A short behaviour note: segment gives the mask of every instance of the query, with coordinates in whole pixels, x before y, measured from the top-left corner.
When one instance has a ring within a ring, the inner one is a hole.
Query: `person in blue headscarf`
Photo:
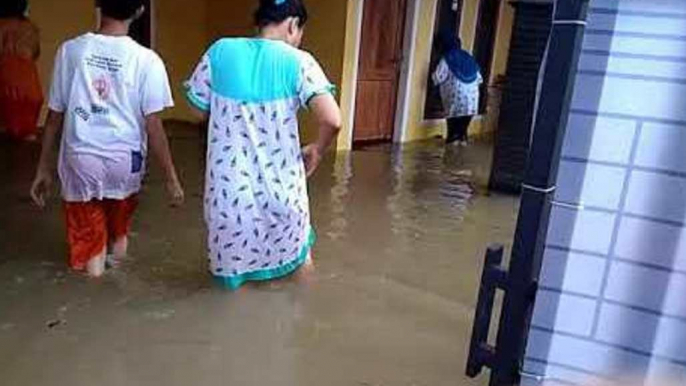
[[[440,90],[448,127],[447,144],[457,143],[466,146],[468,137],[468,129],[473,117],[479,113],[479,89],[483,80],[480,72],[480,68],[473,56],[461,47],[461,42],[452,31],[442,31],[440,36],[443,55],[433,75],[433,80]]]

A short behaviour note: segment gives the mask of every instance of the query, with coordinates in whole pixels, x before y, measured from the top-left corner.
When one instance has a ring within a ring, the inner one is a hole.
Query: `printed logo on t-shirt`
[[[74,111],[76,115],[86,122],[88,122],[90,118],[90,114],[84,109],[81,107],[76,107]]]
[[[91,107],[91,113],[94,115],[108,115],[109,113],[109,109],[106,107],[100,106],[96,104],[92,104]]]
[[[96,68],[107,71],[113,74],[120,72],[123,66],[121,62],[118,59],[94,54],[87,58],[86,59],[86,63],[88,66]]]
[[[93,81],[92,87],[96,91],[98,95],[101,100],[106,101],[109,99],[110,89],[111,89],[110,82],[107,77],[101,76]]]

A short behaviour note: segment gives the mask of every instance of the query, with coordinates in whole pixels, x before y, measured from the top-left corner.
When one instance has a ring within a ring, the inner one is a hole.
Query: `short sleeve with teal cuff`
[[[196,68],[190,80],[187,81],[185,85],[186,89],[186,97],[190,104],[199,110],[206,112],[210,110],[211,101],[213,92],[212,87],[212,73],[211,62],[208,54],[205,54]]]
[[[301,106],[307,108],[312,99],[320,95],[327,94],[335,95],[336,88],[329,80],[321,67],[311,54],[305,52],[301,52],[300,75],[300,79],[299,98]]]

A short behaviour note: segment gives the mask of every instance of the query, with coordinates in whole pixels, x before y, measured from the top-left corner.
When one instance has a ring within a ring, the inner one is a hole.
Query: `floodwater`
[[[486,385],[486,378],[468,380],[463,376],[474,305],[485,248],[491,242],[510,243],[515,225],[517,198],[484,194],[490,164],[489,146],[477,144],[466,150],[445,149],[438,140],[409,146],[403,150],[379,147],[330,158],[311,182],[313,219],[319,238],[314,252],[315,270],[300,279],[246,288],[235,294],[214,286],[206,273],[201,205],[202,145],[196,130],[176,125],[172,133],[173,150],[187,189],[188,203],[177,211],[167,207],[159,175],[153,171],[145,187],[130,246],[131,259],[101,280],[91,280],[66,272],[64,231],[59,201],[43,212],[32,207],[26,197],[37,156],[36,146],[0,144],[0,380],[4,386],[157,385],[361,386]]]

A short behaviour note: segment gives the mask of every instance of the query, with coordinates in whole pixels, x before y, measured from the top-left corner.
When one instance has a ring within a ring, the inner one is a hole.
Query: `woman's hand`
[[[313,175],[321,163],[323,156],[323,152],[320,146],[316,144],[311,144],[303,148],[302,152],[307,176],[309,178]]]
[[[316,142],[303,148],[302,152],[308,179],[312,176],[319,166],[325,153],[331,145],[338,134],[342,125],[340,108],[338,106],[332,94],[326,93],[313,97],[309,103],[309,107],[314,114],[319,128],[319,136]]]

